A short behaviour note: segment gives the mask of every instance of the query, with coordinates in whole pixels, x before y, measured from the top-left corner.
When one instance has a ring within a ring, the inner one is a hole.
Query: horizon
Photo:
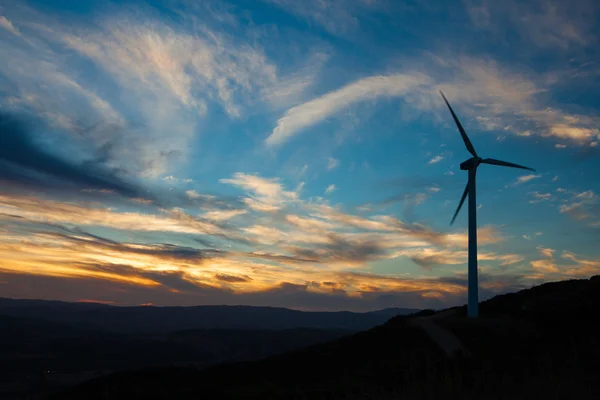
[[[0,297],[0,300],[25,301],[40,302],[52,302],[74,304],[93,304],[102,306],[130,308],[145,307],[164,308],[185,307],[183,308],[206,307],[229,307],[233,308],[237,307],[260,308],[273,308],[310,313],[313,312],[338,313],[342,312],[359,313],[370,313],[394,309],[422,311],[422,309],[416,309],[397,307],[391,307],[380,309],[376,309],[368,311],[361,311],[339,310],[335,311],[323,310],[307,310],[276,306],[255,306],[240,304],[193,305],[177,306],[164,305],[144,304],[131,305],[117,304],[111,302],[107,302],[83,299],[73,301],[55,300],[50,300],[35,298],[12,298]],[[437,312],[441,310],[433,310]]]
[[[458,6],[429,0],[354,0],[308,1],[274,0],[189,2],[184,0],[67,2],[63,0],[7,0],[0,11],[0,139],[0,297],[153,306],[241,305],[279,307],[298,310],[367,312],[388,308],[441,309],[465,304],[467,292],[467,216],[464,207],[453,226],[449,225],[468,178],[458,165],[470,157],[438,90],[443,91],[481,157],[499,159],[535,168],[535,172],[481,165],[477,181],[480,301],[547,282],[600,275],[600,183],[592,171],[600,169],[600,101],[594,94],[600,86],[600,61],[594,51],[600,38],[600,4],[587,0],[569,2],[464,0]]]

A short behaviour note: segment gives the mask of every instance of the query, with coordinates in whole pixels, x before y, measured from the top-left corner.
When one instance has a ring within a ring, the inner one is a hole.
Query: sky
[[[479,155],[527,165],[537,172],[481,165],[477,185],[480,299],[550,281],[587,278],[600,272],[600,182],[595,174],[600,168],[600,55],[600,4],[593,0],[464,1],[404,0],[359,0],[131,1],[4,0],[0,10],[0,297],[102,302],[117,305],[194,305],[213,304],[282,306],[302,310],[341,310],[366,311],[390,307],[439,308],[463,304],[466,300],[467,218],[463,209],[453,226],[449,226],[468,177],[458,166],[470,156],[438,91],[443,91],[465,127]]]

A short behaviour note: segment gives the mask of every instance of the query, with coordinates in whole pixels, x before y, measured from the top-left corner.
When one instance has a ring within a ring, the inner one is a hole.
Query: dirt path
[[[446,353],[448,357],[452,357],[457,353],[467,357],[470,356],[470,352],[463,346],[458,337],[448,330],[441,327],[435,323],[435,319],[440,318],[440,315],[433,315],[435,316],[413,318],[408,324],[423,329],[428,336]]]

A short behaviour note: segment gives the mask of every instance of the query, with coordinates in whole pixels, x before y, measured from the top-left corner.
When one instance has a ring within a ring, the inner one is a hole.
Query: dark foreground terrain
[[[47,393],[113,372],[151,366],[185,365],[199,368],[227,362],[253,360],[335,339],[382,324],[394,315],[411,312],[415,310],[390,309],[367,313],[311,313],[271,307],[235,307],[219,306],[197,307],[117,307],[98,304],[56,302],[52,301],[0,299],[0,399],[24,399],[42,393]]]
[[[348,399],[538,399],[600,399],[600,275],[588,280],[578,280],[549,283],[513,294],[498,296],[481,304],[479,320],[467,320],[465,307],[447,310],[442,313],[423,312],[410,316],[398,316],[375,328],[324,343],[258,361],[232,363],[203,369],[182,367],[152,368],[118,373],[91,380],[73,388],[53,395],[52,399],[313,399],[327,398]],[[444,345],[414,321],[431,321],[432,314],[437,328],[458,339],[466,351],[465,355],[448,356],[442,349]]]

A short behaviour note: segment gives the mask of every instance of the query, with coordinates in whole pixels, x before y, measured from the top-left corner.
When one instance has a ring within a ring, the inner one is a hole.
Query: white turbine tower
[[[534,169],[512,163],[489,158],[483,159],[478,156],[473,146],[459,120],[443,93],[440,91],[443,98],[451,113],[466,146],[467,150],[474,156],[460,164],[460,169],[468,171],[468,181],[457,209],[451,221],[452,226],[467,196],[469,196],[468,215],[468,316],[474,318],[478,316],[478,280],[477,251],[476,192],[476,175],[477,167],[481,164],[487,164],[517,168],[534,171]]]

